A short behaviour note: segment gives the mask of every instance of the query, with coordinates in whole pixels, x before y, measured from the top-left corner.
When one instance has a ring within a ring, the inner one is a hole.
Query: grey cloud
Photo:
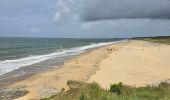
[[[95,35],[99,37],[105,37],[109,36],[122,37],[144,36],[170,35],[169,30],[170,32],[170,0],[58,0],[57,7],[57,11],[54,18],[58,26],[56,27],[62,26],[64,31],[67,28],[69,32],[72,31],[71,33],[86,33],[91,35],[89,36]],[[62,29],[61,27],[58,29]],[[92,33],[94,34],[89,34]]]
[[[170,0],[92,0],[94,1],[88,0],[81,0],[83,1],[79,4],[83,5],[79,8],[80,10],[79,14],[80,16],[80,20],[85,21],[95,21],[99,20],[118,19],[139,19],[144,18],[157,19],[170,19]]]
[[[124,37],[128,37],[143,36],[151,36],[166,35],[170,35],[169,30],[170,32],[170,20],[159,20],[141,19],[118,19],[116,20],[109,20],[95,21],[84,23],[83,22],[82,26],[81,26],[84,31],[94,33],[100,34],[104,36]]]

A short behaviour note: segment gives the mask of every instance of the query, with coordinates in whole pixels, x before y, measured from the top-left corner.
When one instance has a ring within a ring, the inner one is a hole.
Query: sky
[[[170,0],[0,0],[0,36],[15,37],[54,37],[59,38],[63,37],[68,38],[107,38],[128,37],[151,36],[159,36],[170,35]]]

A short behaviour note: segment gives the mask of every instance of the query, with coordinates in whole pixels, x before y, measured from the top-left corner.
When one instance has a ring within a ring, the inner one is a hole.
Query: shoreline
[[[67,87],[66,84],[68,80],[77,80],[85,82],[89,79],[91,75],[95,74],[96,71],[99,70],[98,64],[104,59],[107,57],[109,53],[106,50],[107,47],[119,43],[113,43],[113,44],[96,48],[89,50],[86,51],[88,52],[85,52],[79,55],[75,56],[64,63],[64,65],[59,66],[61,67],[56,68],[36,74],[26,79],[19,82],[16,82],[9,86],[7,87],[11,88],[24,87],[27,87],[25,88],[31,92],[20,100],[22,100],[26,98],[26,100],[29,99],[39,98],[38,99],[50,96],[55,94],[59,92],[64,87],[68,88]],[[41,91],[45,91],[43,90],[47,91],[45,93],[41,93]],[[78,60],[78,65],[77,63]],[[90,56],[90,60],[89,58]],[[104,52],[101,52],[102,51]]]
[[[110,41],[106,42],[101,41],[101,42],[90,43],[82,45],[78,45],[79,43],[76,45],[78,46],[67,47],[59,48],[55,50],[50,52],[51,53],[38,54],[37,52],[37,55],[35,54],[19,58],[14,59],[4,60],[0,61],[0,66],[1,70],[0,75],[6,74],[18,69],[22,69],[24,67],[28,67],[28,68],[32,67],[34,69],[31,72],[31,73],[35,71],[36,70],[47,69],[54,66],[58,65],[58,63],[63,63],[65,60],[66,59],[73,56],[78,55],[90,49],[96,48],[104,46],[115,43],[115,42],[122,41],[120,40],[113,39],[110,43]],[[17,72],[21,74],[22,74],[28,71],[21,70],[21,72]],[[42,52],[40,51],[35,51],[38,52]],[[4,52],[2,49],[2,53]],[[18,53],[17,55],[19,55]],[[13,57],[12,55],[11,57]]]
[[[170,66],[169,60],[170,58],[168,50],[170,50],[170,46],[168,45],[159,44],[143,41],[133,40],[129,40],[124,42],[118,43],[103,47],[97,48],[93,50],[84,53],[72,58],[65,63],[58,69],[49,70],[49,71],[37,74],[34,75],[22,81],[13,84],[9,86],[10,88],[19,87],[26,87],[27,90],[31,92],[27,94],[27,95],[18,99],[18,100],[37,99],[47,97],[55,94],[59,92],[63,87],[67,88],[66,84],[68,80],[76,80],[86,82],[96,82],[100,84],[104,88],[108,88],[109,85],[113,83],[122,82],[125,84],[133,86],[146,86],[145,82],[146,83],[151,84],[156,81],[165,80],[170,78],[170,74],[168,73],[170,70],[167,66]],[[156,67],[153,63],[157,63]],[[151,70],[154,68],[155,66],[155,70]],[[164,72],[166,74],[161,74]],[[151,66],[150,68],[147,66]],[[107,50],[110,49],[112,50]],[[152,55],[147,55],[150,54]]]
[[[19,81],[23,81],[23,80],[33,76],[37,74],[43,73],[51,70],[54,69],[56,70],[59,69],[64,63],[67,62],[69,59],[72,59],[74,56],[67,57],[67,58],[65,57],[64,61],[63,62],[55,62],[55,65],[56,67],[48,67],[44,69],[39,69],[39,68],[41,68],[41,66],[40,67],[35,67],[41,65],[41,63],[45,63],[45,62],[48,62],[48,60],[38,63],[32,65],[29,65],[29,66],[25,66],[15,70],[13,70],[14,71],[9,72],[2,75],[0,75],[0,89],[1,87],[6,87],[9,86],[17,82],[19,82]],[[52,59],[52,61],[57,60],[61,58],[54,58],[54,59]],[[23,74],[21,72],[23,71],[24,73]],[[77,55],[75,55],[76,57]],[[38,68],[39,70],[37,70]],[[48,59],[51,60],[51,59]]]
[[[24,80],[26,78],[28,78],[36,74],[37,74],[49,71],[54,69],[55,70],[59,69],[59,68],[71,59],[73,59],[78,56],[82,54],[87,53],[93,50],[103,47],[110,45],[110,43],[114,44],[117,43],[125,41],[126,40],[122,40],[120,41],[108,42],[104,42],[100,43],[98,43],[102,45],[98,47],[96,44],[96,47],[92,48],[91,47],[82,51],[83,52],[74,55],[70,55],[66,56],[56,57],[49,59],[46,60],[41,62],[26,66],[21,67],[18,69],[16,69],[10,72],[0,75],[0,87],[5,87],[10,85],[16,82],[18,82]],[[106,45],[104,44],[102,43],[106,43]],[[93,46],[91,45],[87,45],[89,46]],[[87,46],[83,46],[83,47],[87,47]],[[50,64],[49,66],[48,64],[49,62]],[[78,52],[80,52],[79,50]],[[47,66],[46,64],[47,63]]]

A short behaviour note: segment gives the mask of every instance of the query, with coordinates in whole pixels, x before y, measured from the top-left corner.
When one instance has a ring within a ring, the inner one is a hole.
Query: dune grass
[[[157,37],[155,38],[147,38],[143,40],[159,43],[166,44],[168,44],[169,46],[170,42],[170,37]]]
[[[170,45],[170,36],[160,36],[156,37],[147,37],[133,38],[134,39],[141,40],[153,42],[158,43],[166,44]]]
[[[156,87],[146,86],[148,87],[132,87],[124,85],[121,83],[111,85],[110,90],[105,90],[100,87],[101,86],[96,83],[86,83],[74,81],[68,81],[67,85],[70,87],[70,90],[66,91],[67,92],[62,92],[49,98],[42,99],[45,100],[170,100],[170,85],[166,83],[162,83]]]

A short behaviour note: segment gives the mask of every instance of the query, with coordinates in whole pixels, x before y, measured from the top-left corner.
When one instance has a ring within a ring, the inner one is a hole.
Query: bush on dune
[[[170,85],[166,83],[161,83],[159,86],[155,87],[150,86],[144,87],[132,87],[121,84],[123,83],[113,84],[111,85],[109,90],[105,90],[100,87],[101,86],[96,83],[86,83],[74,81],[68,81],[67,85],[70,87],[70,90],[66,91],[67,92],[62,92],[56,95],[49,98],[43,99],[44,100],[170,100]]]
[[[110,87],[110,92],[117,93],[119,96],[122,92],[121,93],[123,85],[123,84],[124,83],[120,82],[117,84],[112,84]]]

